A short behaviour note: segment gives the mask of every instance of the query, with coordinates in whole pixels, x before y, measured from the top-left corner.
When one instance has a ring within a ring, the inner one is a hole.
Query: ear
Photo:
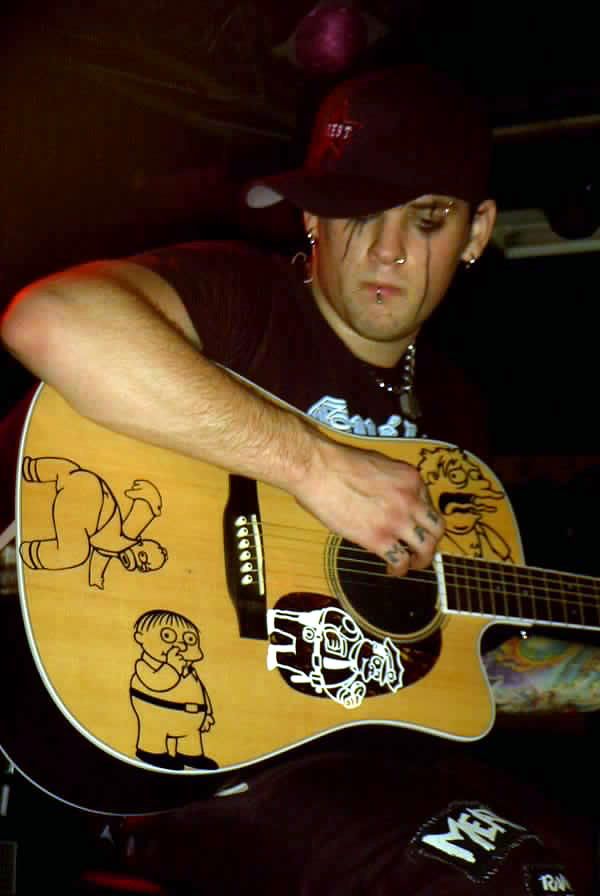
[[[488,199],[479,204],[473,216],[469,237],[465,247],[461,255],[461,259],[466,262],[476,260],[480,257],[490,240],[494,229],[497,211],[496,204],[493,199]]]
[[[303,211],[303,216],[305,231],[307,233],[311,231],[316,238],[318,235],[318,224],[319,220],[317,216],[306,211]]]

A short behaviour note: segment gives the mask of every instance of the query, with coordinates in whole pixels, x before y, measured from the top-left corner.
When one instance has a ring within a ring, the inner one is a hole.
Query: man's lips
[[[374,297],[380,296],[384,298],[390,298],[401,294],[405,291],[401,286],[385,282],[365,282],[363,285],[367,292]]]

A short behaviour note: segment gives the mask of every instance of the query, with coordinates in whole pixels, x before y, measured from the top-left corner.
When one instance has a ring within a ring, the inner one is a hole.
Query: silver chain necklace
[[[414,390],[416,347],[415,343],[411,343],[405,353],[402,366],[402,376],[400,382],[394,383],[384,380],[374,368],[369,365],[365,364],[367,370],[378,387],[382,390],[398,398],[402,415],[412,421],[417,420],[421,415],[420,407]]]

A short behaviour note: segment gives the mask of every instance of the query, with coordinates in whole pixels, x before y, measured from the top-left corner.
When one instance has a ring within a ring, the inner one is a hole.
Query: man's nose
[[[370,249],[370,254],[373,260],[380,264],[388,266],[404,264],[407,258],[406,235],[403,225],[395,221],[392,223],[382,222],[376,233]]]

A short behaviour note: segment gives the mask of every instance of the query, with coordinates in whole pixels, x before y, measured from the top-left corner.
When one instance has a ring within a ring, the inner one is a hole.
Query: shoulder
[[[219,272],[233,274],[240,272],[259,271],[271,267],[278,269],[282,267],[283,259],[274,253],[242,241],[207,240],[190,242],[155,248],[131,257],[131,262],[163,272],[193,272],[200,276]]]
[[[215,241],[192,242],[156,248],[130,258],[129,263],[147,276],[161,281],[163,294],[168,293],[167,310],[158,308],[169,319],[168,309],[175,305],[189,323],[189,329],[198,335],[206,352],[223,361],[237,354],[237,344],[242,333],[245,342],[250,341],[248,308],[253,310],[251,323],[262,326],[269,314],[273,295],[287,287],[281,280],[290,276],[285,269],[290,267],[283,258],[271,252],[240,241]],[[161,290],[155,290],[154,294],[158,296]]]
[[[173,287],[189,311],[199,307],[218,307],[221,311],[225,310],[224,304],[236,304],[241,295],[254,304],[262,302],[273,291],[271,286],[291,276],[291,266],[280,256],[274,253],[240,241],[198,241],[153,249],[133,257],[129,260],[136,265],[152,271]]]

